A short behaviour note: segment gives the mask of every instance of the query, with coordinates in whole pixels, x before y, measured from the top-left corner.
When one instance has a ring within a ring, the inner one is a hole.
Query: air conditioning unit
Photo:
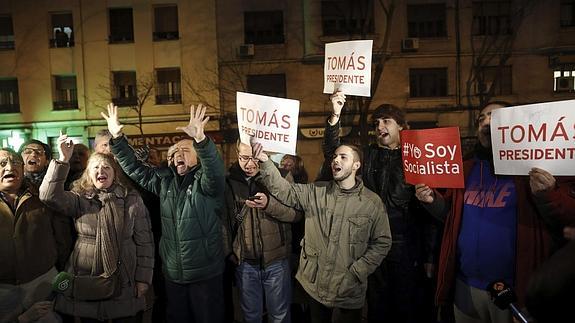
[[[402,39],[402,44],[401,48],[403,52],[416,51],[418,50],[419,46],[419,39],[417,38],[404,38],[406,39]]]
[[[238,56],[242,58],[249,58],[254,56],[254,45],[252,44],[243,44],[238,47]]]
[[[561,77],[555,78],[555,92],[564,92],[575,91],[575,76],[568,76],[566,77]]]

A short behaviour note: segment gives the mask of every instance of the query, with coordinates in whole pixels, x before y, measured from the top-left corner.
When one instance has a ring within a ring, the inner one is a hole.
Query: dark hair
[[[291,155],[287,154],[282,157],[280,164],[284,161],[284,160],[289,158],[293,160],[294,164],[294,165],[291,171],[295,183],[307,183],[308,181],[308,175],[304,165],[303,159],[300,157],[296,155]]]
[[[355,160],[353,161],[358,161],[361,163],[363,163],[363,153],[362,151],[357,145],[353,144],[341,144],[340,147],[343,146],[349,147],[353,152],[355,156],[353,157],[356,158],[359,160]]]
[[[18,153],[21,154],[26,147],[27,146],[31,144],[34,144],[42,146],[45,152],[45,157],[49,162],[52,158],[52,154],[51,147],[47,144],[35,139],[31,139],[26,141],[21,145],[19,150]]]
[[[479,117],[482,111],[487,107],[491,105],[500,105],[504,107],[508,107],[512,105],[508,102],[504,101],[493,100],[495,101],[488,101],[482,105],[480,107],[478,111],[480,111],[479,112],[475,119],[475,126],[478,126],[479,124]]]
[[[398,125],[406,129],[407,129],[406,115],[404,110],[392,104],[382,104],[377,107],[374,111],[371,116],[371,121],[374,126],[378,119],[383,119],[390,118],[396,121]]]

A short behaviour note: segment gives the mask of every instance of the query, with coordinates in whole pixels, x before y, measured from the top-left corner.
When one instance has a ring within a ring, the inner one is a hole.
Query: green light
[[[8,145],[12,148],[17,151],[24,142],[25,140],[20,137],[20,133],[16,131],[12,131],[12,136],[7,139],[8,143]]]

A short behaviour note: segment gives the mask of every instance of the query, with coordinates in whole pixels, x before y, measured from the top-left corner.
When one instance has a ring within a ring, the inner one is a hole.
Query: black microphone
[[[514,317],[523,323],[530,323],[526,317],[517,307],[515,303],[517,299],[516,295],[511,287],[502,281],[496,281],[491,283],[487,286],[487,290],[490,294],[493,302],[498,308],[503,310],[510,309]]]

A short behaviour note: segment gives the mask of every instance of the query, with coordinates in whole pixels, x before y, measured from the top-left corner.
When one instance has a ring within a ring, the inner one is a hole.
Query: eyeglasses
[[[257,164],[259,160],[257,158],[250,156],[242,155],[238,154],[238,160],[241,162],[246,163],[250,161],[250,160]]]
[[[9,158],[5,158],[0,160],[0,167],[4,168],[5,167],[10,163],[10,165],[15,166],[22,166],[24,163],[22,161],[15,159]]]
[[[40,155],[44,155],[45,154],[45,150],[44,149],[30,148],[26,148],[23,150],[23,154],[28,155],[35,153]]]

